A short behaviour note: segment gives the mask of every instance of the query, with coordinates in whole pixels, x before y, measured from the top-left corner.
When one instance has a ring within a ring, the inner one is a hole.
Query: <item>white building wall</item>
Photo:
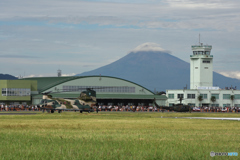
[[[212,67],[213,62],[213,58],[208,55],[195,55],[191,57],[190,62],[190,89],[197,89],[197,88],[202,86],[211,87],[213,86],[213,67]],[[202,63],[205,61],[209,61],[211,63]]]
[[[200,78],[199,63],[199,59],[193,58],[191,58],[190,65],[190,88],[193,89],[197,89],[197,86],[201,85],[200,84]]]
[[[187,105],[190,104],[195,104],[195,106],[209,106],[216,105],[220,107],[224,107],[227,105],[233,107],[231,106],[236,106],[240,107],[240,90],[167,90],[166,93],[167,98],[168,96],[168,101],[166,102],[166,106],[170,106],[172,104],[176,104],[180,103],[178,96],[178,94],[182,94],[184,95],[182,103]],[[206,94],[207,96],[207,98],[200,102],[199,103],[198,96],[202,94]],[[219,98],[213,103],[211,100],[211,98],[213,94],[218,94],[219,96]],[[230,98],[224,99],[224,94],[227,95],[232,96],[230,95],[235,95],[235,99],[232,101]],[[193,99],[188,98],[188,94],[195,94],[195,98]],[[169,94],[174,94],[174,98],[169,97]]]

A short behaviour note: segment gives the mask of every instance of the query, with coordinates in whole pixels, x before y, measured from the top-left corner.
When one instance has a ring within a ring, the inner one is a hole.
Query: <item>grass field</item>
[[[17,159],[111,159],[134,159],[138,160],[145,159],[231,159],[239,159],[239,156],[235,157],[210,157],[210,151],[221,152],[236,152],[240,153],[240,121],[214,120],[185,119],[165,118],[161,117],[219,117],[240,117],[240,114],[224,113],[153,113],[111,112],[89,113],[83,114],[72,112],[65,112],[60,114],[56,113],[52,114],[45,113],[41,113],[34,115],[0,115],[0,160]]]

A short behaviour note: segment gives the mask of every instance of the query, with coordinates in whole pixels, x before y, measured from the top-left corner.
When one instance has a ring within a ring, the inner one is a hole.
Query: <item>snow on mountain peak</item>
[[[144,43],[136,47],[136,48],[131,51],[131,52],[135,53],[143,51],[148,52],[148,51],[161,52],[169,53],[171,52],[166,50],[162,48],[161,48],[159,44],[150,42],[145,42],[147,43]]]

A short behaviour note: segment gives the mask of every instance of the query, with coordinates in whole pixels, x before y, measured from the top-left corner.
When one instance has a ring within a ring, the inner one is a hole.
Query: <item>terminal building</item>
[[[240,91],[232,88],[225,90],[220,89],[219,87],[213,86],[213,55],[211,55],[211,51],[212,47],[211,45],[204,45],[201,43],[198,45],[192,45],[192,55],[190,55],[190,89],[176,90],[167,90],[166,92],[168,99],[166,106],[172,106],[175,104],[180,103],[180,98],[182,99],[182,103],[187,105],[196,106],[205,106],[209,107],[213,106],[220,107],[240,107]]]
[[[104,76],[82,76],[62,77],[58,77],[40,77],[28,78],[17,80],[2,80],[0,81],[2,92],[0,96],[0,103],[9,104],[39,104],[43,97],[43,93],[50,92],[53,97],[60,98],[64,98],[75,99],[79,97],[81,92],[86,90],[87,88],[91,88],[96,91],[96,96],[98,105],[121,105],[149,106],[153,105],[154,98],[158,104],[164,106],[166,103],[167,98],[166,95],[156,95],[151,91],[144,87],[140,85],[130,81],[114,77]]]

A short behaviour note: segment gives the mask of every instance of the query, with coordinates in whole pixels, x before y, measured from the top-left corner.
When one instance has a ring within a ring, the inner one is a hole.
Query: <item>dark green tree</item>
[[[213,104],[216,100],[216,97],[214,96],[213,97],[212,95],[211,100]]]
[[[203,101],[203,96],[201,95],[199,95],[198,98],[198,99],[201,104],[202,99]]]
[[[230,98],[232,102],[232,109],[233,107],[233,103],[235,98],[234,95],[231,95]]]

